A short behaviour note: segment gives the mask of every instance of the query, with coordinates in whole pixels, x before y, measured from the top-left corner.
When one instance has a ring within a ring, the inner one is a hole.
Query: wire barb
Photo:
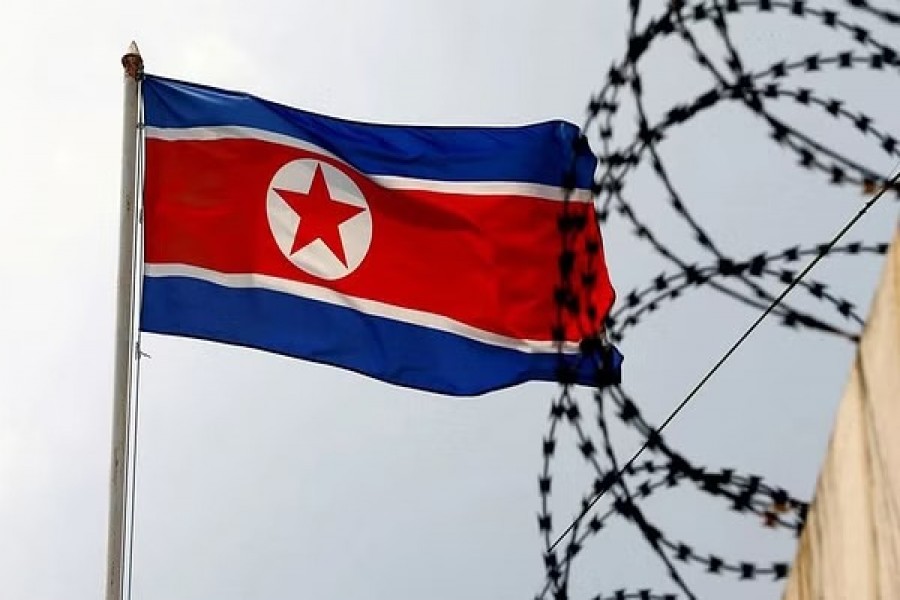
[[[602,533],[610,519],[621,518],[633,525],[660,560],[673,584],[686,598],[696,597],[679,572],[692,564],[710,575],[731,576],[737,581],[785,578],[790,565],[782,560],[760,563],[705,553],[687,541],[672,538],[651,521],[640,506],[646,498],[677,486],[689,485],[723,503],[724,508],[756,518],[765,527],[795,535],[803,531],[809,504],[755,475],[742,474],[736,469],[709,469],[698,466],[671,447],[663,435],[665,429],[768,316],[775,316],[779,325],[799,332],[808,331],[858,342],[864,317],[829,281],[809,279],[809,272],[826,256],[877,256],[885,253],[888,245],[864,240],[837,244],[846,233],[886,192],[900,193],[897,176],[891,177],[821,140],[778,115],[772,107],[787,102],[800,109],[814,112],[872,142],[893,161],[900,159],[898,136],[880,126],[877,120],[841,99],[822,94],[813,85],[791,86],[789,79],[795,75],[835,73],[863,69],[875,74],[900,71],[897,49],[879,39],[879,32],[854,21],[860,15],[877,19],[883,27],[900,25],[900,15],[856,0],[846,0],[848,11],[836,11],[802,0],[671,0],[650,18],[641,20],[642,0],[630,0],[624,57],[611,65],[604,84],[589,100],[582,131],[599,139],[598,168],[593,187],[599,225],[618,218],[669,266],[643,286],[621,295],[619,307],[596,326],[614,343],[620,343],[636,326],[701,286],[759,311],[758,316],[657,428],[644,419],[639,403],[616,383],[594,393],[600,438],[590,437],[587,420],[570,382],[561,379],[543,442],[543,461],[539,479],[540,508],[538,518],[547,578],[537,598],[570,596],[570,575],[588,540]],[[820,175],[827,184],[858,189],[871,198],[829,242],[739,257],[728,254],[692,211],[692,204],[680,193],[661,151],[671,131],[712,110],[728,105],[742,107],[766,130],[778,150],[794,157],[799,169]],[[781,60],[751,71],[732,35],[733,21],[750,14],[769,19],[803,20],[854,45],[833,54],[823,50]],[[675,103],[652,119],[645,103],[647,81],[641,70],[643,62],[662,40],[680,41],[712,83],[692,99]],[[591,487],[566,529],[554,537],[551,463],[559,454],[556,441],[563,426],[574,430],[579,455],[594,471]],[[684,259],[627,198],[627,181],[643,165],[662,186],[665,202],[707,259]],[[577,260],[578,249],[564,232],[561,236],[556,331],[563,331],[591,311],[590,297],[578,297],[574,269],[563,267]],[[642,447],[621,466],[607,425],[611,416],[642,437]],[[626,103],[633,107],[637,123],[632,140],[617,146],[617,121]],[[629,598],[676,598],[674,594],[646,590],[596,594],[598,600]],[[709,28],[722,44],[723,56],[714,58],[703,48],[698,28]],[[798,287],[823,310],[809,311],[786,301],[787,296]],[[771,283],[785,284],[780,294],[768,291]],[[790,263],[810,259],[799,272]],[[653,460],[637,462],[648,453]]]

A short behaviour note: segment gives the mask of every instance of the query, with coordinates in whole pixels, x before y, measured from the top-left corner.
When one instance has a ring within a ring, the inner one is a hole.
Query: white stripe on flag
[[[360,173],[387,189],[404,190],[416,190],[467,195],[503,195],[520,196],[560,201],[564,199],[564,190],[559,187],[523,182],[485,181],[448,181],[430,180],[396,176],[374,175],[370,176]],[[197,127],[183,128],[161,128],[147,126],[145,130],[146,138],[163,141],[213,141],[233,139],[254,139],[294,148],[326,156],[359,173],[359,170],[327,150],[301,139],[256,128],[237,126]],[[591,194],[589,190],[580,189],[573,192],[570,199],[575,202],[591,202]]]
[[[527,353],[554,353],[557,345],[552,341],[521,340],[497,334],[465,324],[445,316],[391,305],[372,300],[348,296],[323,287],[267,275],[247,273],[234,274],[225,273],[185,264],[145,264],[144,274],[148,277],[187,277],[235,289],[261,289],[278,292],[352,309],[367,315],[395,320],[453,334],[483,343]],[[578,343],[567,342],[562,349],[567,354],[578,353]],[[548,332],[553,323],[547,323]]]

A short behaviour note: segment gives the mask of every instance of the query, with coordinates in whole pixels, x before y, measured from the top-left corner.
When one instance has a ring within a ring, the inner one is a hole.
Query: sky
[[[336,0],[329,2],[159,0],[153,3],[39,0],[0,6],[0,279],[0,580],[0,597],[16,600],[88,600],[102,597],[105,566],[122,105],[120,56],[134,38],[151,73],[246,91],[299,108],[357,120],[431,124],[518,124],[556,118],[582,122],[586,103],[625,48],[625,3],[521,0]],[[529,598],[540,589],[544,574],[536,522],[541,443],[556,385],[533,383],[467,400],[401,389],[345,371],[224,345],[146,335],[140,385],[140,419],[132,598],[177,600],[312,597],[324,599]],[[667,440],[697,463],[757,474],[803,498],[811,494],[854,348],[845,341],[765,323],[668,429]],[[734,257],[826,240],[846,222],[864,199],[857,189],[829,187],[826,176],[801,171],[792,155],[772,144],[759,120],[731,103],[672,132],[662,147],[667,166],[696,216]],[[658,424],[757,314],[703,288],[649,317],[623,341],[624,383],[652,422]],[[703,552],[762,562],[791,559],[794,541],[685,488],[652,497],[645,508],[659,526]],[[619,522],[589,544],[573,575],[573,596],[585,598],[622,588],[676,591],[631,525]],[[759,68],[781,58],[854,48],[850,37],[804,20],[747,12],[734,32],[751,65]],[[900,132],[895,72],[825,70],[791,80],[871,115],[882,131]],[[648,107],[656,115],[711,85],[680,44],[672,39],[655,47],[644,76]],[[671,268],[635,239],[627,222],[613,217],[603,229],[611,277],[621,294]],[[782,101],[772,110],[883,173],[897,164],[868,137],[824,114]],[[693,261],[708,261],[666,203],[663,191],[646,165],[628,183],[629,199],[666,242]],[[591,481],[570,432],[563,431],[554,471],[553,511],[557,528],[571,516]],[[866,312],[881,265],[880,259],[835,257],[812,273]],[[764,582],[743,584],[684,567],[683,575],[702,598],[778,598],[780,586]],[[847,237],[886,242],[897,222],[897,202],[886,197]],[[632,453],[642,441],[618,429],[613,435],[621,457]],[[634,111],[625,100],[616,131],[633,131]],[[851,15],[889,40],[897,34],[862,14]],[[715,56],[723,55],[708,29],[700,38]],[[594,419],[590,395],[581,391],[582,409]],[[797,304],[824,310],[798,296]]]

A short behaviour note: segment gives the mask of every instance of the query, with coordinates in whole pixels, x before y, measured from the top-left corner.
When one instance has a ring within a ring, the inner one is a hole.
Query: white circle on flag
[[[345,277],[357,269],[367,254],[372,238],[372,220],[366,199],[359,188],[348,175],[333,165],[313,159],[298,159],[283,165],[275,174],[268,187],[266,205],[269,228],[278,247],[288,260],[303,271],[322,279],[335,280]],[[329,208],[339,213],[331,228],[323,226],[318,214],[305,211],[314,205]],[[309,231],[322,232],[321,237],[311,237]],[[304,217],[309,220],[304,230]],[[323,178],[325,189],[320,189]],[[329,207],[328,202],[338,203]],[[312,190],[314,184],[320,187]]]

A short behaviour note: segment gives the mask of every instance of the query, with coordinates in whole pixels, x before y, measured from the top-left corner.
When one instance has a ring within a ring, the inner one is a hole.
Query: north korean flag
[[[142,83],[144,126],[144,270],[140,330],[240,345],[349,369],[387,382],[450,395],[474,395],[530,380],[556,380],[561,360],[573,359],[576,382],[595,385],[598,371],[617,378],[621,357],[613,348],[584,359],[582,337],[598,335],[615,296],[606,271],[590,190],[596,160],[572,124],[556,121],[518,127],[431,127],[364,124],[304,112],[247,95],[149,75]],[[565,206],[569,214],[582,215],[588,224],[577,233],[572,249],[594,245],[593,259],[575,257],[575,272],[592,271],[588,293],[593,319],[567,324],[564,344],[554,342],[554,325],[560,321],[554,291],[560,283],[560,215],[564,202],[563,178],[574,164],[576,189]]]

